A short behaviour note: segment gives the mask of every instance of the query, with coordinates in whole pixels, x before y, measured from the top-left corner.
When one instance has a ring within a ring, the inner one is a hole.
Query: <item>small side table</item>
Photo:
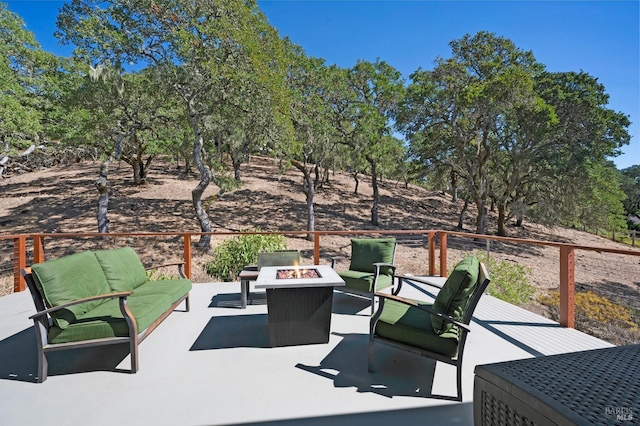
[[[246,309],[249,293],[249,281],[255,281],[258,277],[258,266],[245,266],[239,275],[241,287],[241,309]]]

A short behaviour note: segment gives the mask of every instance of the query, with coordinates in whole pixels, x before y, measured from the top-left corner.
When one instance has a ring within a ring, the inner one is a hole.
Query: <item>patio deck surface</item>
[[[247,309],[239,309],[240,284],[236,283],[195,284],[191,294],[191,312],[173,312],[139,347],[139,373],[127,374],[130,364],[126,345],[49,353],[49,378],[42,384],[35,384],[37,365],[34,332],[29,318],[35,311],[29,292],[0,297],[0,423],[4,425],[29,425],[43,422],[52,425],[93,424],[166,425],[269,424],[375,424],[473,425],[472,405],[474,370],[476,365],[523,358],[607,347],[612,345],[486,295],[482,297],[475,313],[466,347],[463,371],[463,402],[452,402],[445,397],[455,395],[455,368],[388,348],[376,346],[376,373],[367,372],[369,306],[361,299],[335,291],[329,344],[269,348],[266,298],[264,292],[253,289]],[[425,299],[431,295],[419,285],[404,285],[401,296]]]

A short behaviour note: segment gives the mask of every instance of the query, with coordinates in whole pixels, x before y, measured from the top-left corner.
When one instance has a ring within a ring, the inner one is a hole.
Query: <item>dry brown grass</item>
[[[84,162],[78,164],[9,177],[0,181],[0,228],[3,235],[40,232],[95,232],[97,193],[94,185],[99,171],[99,163]],[[414,186],[405,187],[396,181],[382,181],[381,186],[380,226],[370,225],[371,187],[365,180],[361,180],[358,194],[354,194],[354,183],[348,174],[337,172],[330,176],[330,182],[316,192],[316,230],[374,230],[429,229],[456,230],[461,202],[452,202],[450,197]],[[295,168],[278,175],[278,164],[269,158],[254,157],[242,170],[243,187],[216,197],[217,190],[212,184],[205,194],[207,208],[215,231],[238,231],[258,228],[283,231],[304,230],[306,223],[306,209],[301,175]],[[147,185],[138,188],[132,184],[131,171],[125,163],[112,169],[109,178],[114,191],[108,206],[111,232],[176,231],[200,231],[191,202],[191,191],[197,183],[197,176],[189,175],[167,163],[157,162],[152,166]],[[589,290],[618,304],[640,311],[640,258],[579,250],[576,259],[576,288],[578,292]],[[45,248],[48,259],[84,249],[109,248],[126,244],[136,248],[146,266],[182,258],[182,238],[120,238],[107,237],[98,239],[47,239]],[[559,288],[559,254],[556,248],[493,242],[490,255],[499,259],[522,264],[531,269],[531,283],[537,288],[537,296]],[[551,229],[527,222],[523,227],[508,227],[508,233],[514,237],[565,242],[589,246],[626,247],[603,238],[574,229],[558,228]],[[424,240],[401,238],[396,260],[401,271],[417,274],[427,273],[427,254]],[[11,241],[0,241],[0,295],[12,290]],[[452,265],[466,254],[486,247],[484,242],[452,237],[448,242],[448,264]],[[348,256],[350,245],[348,237],[327,236],[321,240],[322,263],[337,255]],[[210,281],[202,266],[211,257],[194,249],[194,282]],[[313,259],[313,245],[303,237],[287,237],[289,248],[300,249],[305,259]],[[527,308],[552,317],[547,306],[539,304],[535,295]],[[470,208],[465,226],[466,230],[473,231],[474,213]],[[216,244],[225,237],[217,237],[212,243]]]

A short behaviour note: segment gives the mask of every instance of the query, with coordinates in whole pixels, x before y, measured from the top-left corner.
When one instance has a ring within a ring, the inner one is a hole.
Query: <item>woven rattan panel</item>
[[[267,289],[269,330],[271,346],[285,346],[307,344],[327,343],[329,339],[332,304],[333,287],[309,287],[307,288],[289,288]]]
[[[495,396],[495,394],[488,392],[483,392],[481,403],[483,405],[482,410],[483,415],[482,422],[483,425],[500,426],[506,425],[523,426],[534,426],[537,424],[527,418],[527,416],[508,404],[503,400]]]
[[[481,405],[485,417],[502,418],[505,424],[532,424],[511,407],[507,406],[500,397],[496,397],[485,389],[494,388],[504,391],[505,399],[517,398],[531,407],[536,407],[541,414],[553,418],[555,413],[562,414],[569,424],[622,425],[635,425],[640,423],[640,345],[633,345],[520,360],[482,366],[477,366],[476,373],[481,383],[490,382],[491,386],[485,385],[480,400],[474,402]],[[492,417],[497,413],[501,413],[496,417]]]

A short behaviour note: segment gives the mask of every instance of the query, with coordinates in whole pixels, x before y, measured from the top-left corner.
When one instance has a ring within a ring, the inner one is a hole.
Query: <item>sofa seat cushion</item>
[[[135,251],[129,247],[121,247],[123,248],[95,251],[94,253],[103,271],[109,285],[113,292],[128,291],[132,291],[146,282],[147,278],[145,269]]]
[[[437,312],[443,313],[457,320],[462,320],[463,313],[468,305],[474,290],[477,284],[479,273],[479,262],[476,256],[467,256],[460,262],[456,266],[437,295],[432,308]],[[445,322],[437,316],[431,316],[431,321],[434,332],[440,334],[448,331],[454,326],[450,323]]]
[[[119,308],[119,301],[116,297],[102,304],[80,317],[73,323],[64,329],[57,327],[52,327],[49,332],[50,343],[62,343],[103,338],[122,337],[128,337],[129,333],[127,324]],[[172,303],[168,295],[151,295],[147,296],[131,296],[127,299],[129,309],[137,321],[138,333],[145,329],[168,310]]]
[[[32,265],[32,275],[48,306],[53,307],[66,303],[93,296],[111,293],[112,291],[97,259],[91,251],[82,252]],[[75,305],[51,314],[55,326],[63,329],[106,301],[99,300]]]
[[[458,348],[458,328],[454,327],[440,335],[436,334],[431,325],[431,314],[406,304],[392,300],[385,300],[382,312],[375,329],[375,334],[380,337],[451,357],[456,357]],[[415,302],[432,309],[432,305],[421,301]]]
[[[170,280],[148,281],[143,285],[138,287],[134,290],[134,297],[159,295],[160,296],[167,296],[172,304],[177,301],[191,290],[192,286],[191,280],[187,279],[172,279]]]
[[[345,282],[345,288],[366,292],[372,292],[374,273],[351,270],[338,272],[338,274]],[[389,286],[392,284],[392,276],[388,275],[384,275],[380,274],[376,284],[376,291]],[[338,287],[337,289],[342,289],[342,287]]]

